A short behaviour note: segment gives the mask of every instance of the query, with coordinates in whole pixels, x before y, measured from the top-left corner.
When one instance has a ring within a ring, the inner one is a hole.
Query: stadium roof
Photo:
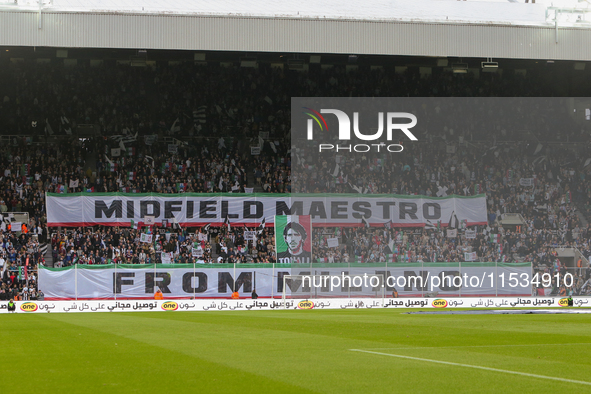
[[[587,3],[581,5],[578,0],[538,0],[534,5],[520,0],[367,0],[362,3],[351,0],[336,0],[287,2],[283,0],[224,0],[220,1],[186,0],[175,2],[168,0],[84,0],[49,0],[40,8],[36,0],[17,0],[18,5],[6,0],[0,0],[0,45],[66,47],[158,49],[213,50],[253,52],[333,53],[547,59],[591,60],[591,25],[585,22]],[[556,5],[562,9],[556,14]]]

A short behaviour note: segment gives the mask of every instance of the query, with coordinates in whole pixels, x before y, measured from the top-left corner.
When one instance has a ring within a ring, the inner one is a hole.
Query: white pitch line
[[[472,365],[451,362],[429,359],[408,356],[392,354],[355,349],[348,349],[351,351],[361,352],[371,354],[387,356],[421,361],[456,366],[485,370],[488,371],[505,373],[524,376],[545,379],[571,383],[587,385],[591,386],[591,382],[581,381],[562,378],[534,374],[500,369],[495,368]]]
[[[494,345],[475,345],[459,346],[419,347],[406,347],[390,348],[386,347],[378,348],[367,348],[370,350],[409,350],[432,349],[439,349],[462,348],[477,348],[500,347],[526,347],[537,346],[535,347],[544,346],[557,346],[580,345],[591,345],[591,343],[557,343],[553,344],[516,344]]]

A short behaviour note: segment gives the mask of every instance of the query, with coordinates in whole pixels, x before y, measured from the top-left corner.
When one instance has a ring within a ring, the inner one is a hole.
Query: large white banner
[[[568,299],[555,297],[530,297],[526,298],[512,297],[501,297],[497,298],[487,297],[461,297],[457,298],[409,298],[405,299],[387,298],[334,298],[317,300],[307,299],[256,299],[193,300],[181,299],[157,300],[79,300],[57,301],[15,301],[15,313],[35,313],[126,312],[156,312],[211,311],[282,310],[288,309],[295,310],[324,309],[354,309],[358,310],[382,308],[422,309],[445,308],[478,308],[482,309],[501,308],[505,309],[522,308],[559,308],[568,306]],[[566,308],[560,312],[567,313],[591,313],[588,308],[590,301],[588,297],[573,297],[573,308]],[[0,301],[0,313],[8,313],[8,301]]]
[[[125,298],[151,298],[159,287],[166,297],[226,298],[235,290],[242,296],[249,296],[255,290],[262,298],[282,295],[285,275],[294,276],[286,281],[286,295],[304,297],[351,297],[376,296],[393,293],[394,289],[402,296],[462,296],[531,295],[531,264],[505,264],[475,263],[460,265],[448,263],[434,264],[429,266],[417,264],[410,266],[377,267],[370,264],[351,267],[339,264],[318,266],[281,264],[259,267],[255,265],[231,265],[211,267],[201,264],[173,268],[161,266],[141,268],[133,268],[110,265],[104,268],[99,266],[81,266],[58,269],[40,268],[39,273],[39,287],[48,298],[69,298],[100,299],[120,297]]]
[[[287,295],[298,296],[324,297],[357,296],[377,296],[383,291],[387,294],[391,294],[395,288],[400,296],[457,296],[468,295],[472,296],[499,295],[531,295],[532,289],[530,283],[532,265],[526,264],[515,265],[503,264],[495,268],[494,264],[485,264],[466,263],[462,265],[450,263],[435,264],[428,266],[417,264],[413,266],[371,267],[358,266],[346,268],[340,267],[324,267],[311,269],[302,265],[298,268],[291,268],[291,275],[299,275],[297,282],[293,281],[286,291]],[[326,280],[321,282],[320,276],[327,276]],[[304,277],[313,275],[308,282]]]
[[[135,223],[147,223],[149,217],[154,217],[157,224],[164,220],[177,222],[185,226],[198,226],[210,223],[222,225],[226,217],[234,224],[258,225],[265,217],[266,223],[272,223],[275,215],[310,215],[314,226],[364,226],[364,218],[372,226],[389,225],[403,227],[423,227],[428,221],[433,224],[439,222],[446,227],[455,212],[458,220],[465,221],[467,226],[487,224],[486,196],[433,198],[414,196],[340,194],[296,195],[274,194],[198,194],[188,193],[175,195],[163,194],[78,193],[74,194],[61,194],[47,193],[47,226],[84,226],[100,224],[114,226],[129,225],[132,219]]]
[[[39,287],[44,293],[47,298],[84,298],[88,299],[121,297],[126,298],[139,298],[152,297],[159,287],[166,297],[194,297],[206,298],[229,297],[235,288],[241,295],[250,295],[255,287],[259,295],[268,297],[282,293],[276,288],[277,282],[272,281],[273,270],[268,268],[256,269],[244,269],[228,265],[228,268],[204,268],[200,263],[193,268],[102,268],[95,266],[86,268],[82,267],[56,270],[46,269],[39,269]],[[277,274],[285,275],[286,271],[277,269]]]

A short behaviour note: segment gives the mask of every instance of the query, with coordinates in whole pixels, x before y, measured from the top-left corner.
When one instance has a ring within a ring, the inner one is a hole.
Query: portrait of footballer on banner
[[[296,263],[309,264],[311,260],[311,244],[312,232],[311,219],[309,215],[303,216],[291,215],[275,216],[276,242],[277,258],[279,263]]]

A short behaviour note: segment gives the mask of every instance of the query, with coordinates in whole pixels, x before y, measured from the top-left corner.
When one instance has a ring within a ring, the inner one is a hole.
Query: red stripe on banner
[[[307,233],[303,248],[305,252],[311,252],[312,246],[312,225],[311,216],[309,215],[301,215],[296,217],[298,217],[299,224],[303,226]]]
[[[80,298],[45,297],[44,300],[38,302],[53,301],[98,300],[132,300],[154,300],[154,296],[138,297],[129,297],[119,296],[116,298],[112,297],[104,298]],[[483,297],[501,299],[508,297],[532,297],[528,292],[523,294],[515,294],[504,296],[495,296],[495,294],[472,294],[468,295],[450,294],[443,294],[438,295],[438,298],[454,299],[457,298],[474,298]],[[401,297],[398,299],[413,298],[424,298],[424,295],[419,293],[415,294],[407,294],[400,292]],[[194,299],[205,300],[218,300],[231,299],[231,296],[219,297],[197,297]],[[338,296],[333,295],[327,296],[318,295],[317,299],[325,299],[329,298],[342,299],[350,298],[348,295]],[[193,297],[164,297],[163,300],[189,300],[194,298]],[[274,296],[262,296],[258,299],[282,299],[282,295],[276,295]],[[251,299],[250,293],[245,293],[240,296],[240,299]],[[392,298],[388,292],[386,294],[386,298]],[[292,299],[303,299],[303,297],[293,297]],[[366,297],[369,298],[381,299],[381,297]]]
[[[222,222],[216,222],[218,223],[210,222],[191,222],[187,223],[178,223],[182,227],[201,227],[209,224],[213,227],[220,227],[227,226]],[[234,227],[236,226],[241,227],[245,226],[246,227],[259,227],[261,222],[248,222],[244,223],[238,222],[231,222],[231,226]],[[274,223],[265,222],[265,227],[274,227]]]
[[[82,227],[98,225],[116,227],[129,227],[131,222],[54,222],[52,223],[47,223],[47,227]],[[313,227],[364,227],[364,224],[360,223],[316,223],[312,221]],[[224,226],[223,220],[219,222],[192,222],[178,223],[182,227],[201,227],[209,224],[214,227]],[[392,227],[410,228],[411,227],[424,227],[426,223],[392,223]],[[231,222],[232,226],[237,226],[256,227],[260,226],[260,222]],[[487,225],[487,222],[466,222],[467,227],[478,225]],[[384,222],[378,223],[371,223],[370,227],[384,227]],[[274,221],[270,220],[265,223],[265,227],[274,227]],[[447,227],[449,223],[441,223],[442,228]],[[161,227],[161,222],[157,222],[155,224]],[[300,216],[302,219],[304,216]]]
[[[99,225],[103,226],[120,227],[130,227],[130,222],[56,222],[47,224],[48,227],[83,227]],[[209,224],[213,227],[220,227],[226,225],[222,222],[196,222],[178,223],[182,227],[201,227]],[[237,223],[230,223],[234,226],[259,227],[261,222],[251,222],[241,223],[235,222]],[[274,223],[265,222],[265,227],[274,227]],[[146,225],[141,222],[143,227],[150,226],[148,227],[153,227],[153,225]],[[161,222],[155,222],[155,226],[161,226]]]
[[[361,223],[319,223],[313,222],[313,227],[364,227],[365,225]],[[392,223],[392,227],[404,228],[419,227],[425,227],[425,223]],[[487,225],[487,222],[467,222],[466,225],[467,227],[471,226],[480,225]],[[370,223],[370,227],[384,227],[384,223],[380,222],[381,223]],[[441,227],[447,227],[448,223],[442,224],[441,223]]]

